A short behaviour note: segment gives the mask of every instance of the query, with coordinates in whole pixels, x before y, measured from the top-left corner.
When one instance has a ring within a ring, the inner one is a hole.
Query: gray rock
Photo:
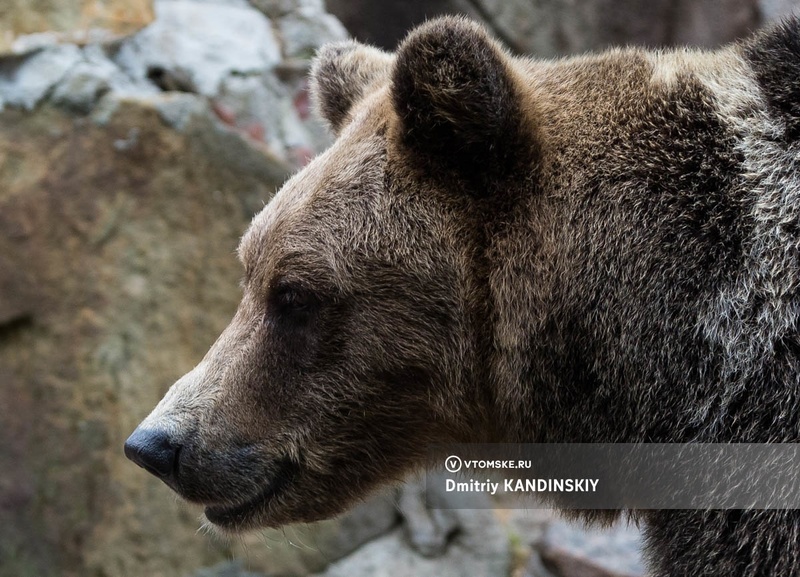
[[[73,45],[57,45],[42,49],[30,55],[24,56],[8,56],[0,58],[0,97],[6,105],[20,107],[31,111],[48,94],[50,90],[64,78],[70,70],[82,60],[81,50]]]
[[[645,569],[641,556],[642,546],[642,536],[638,529],[629,524],[620,522],[608,529],[591,528],[585,529],[578,525],[557,520],[550,523],[538,548],[545,567],[558,577],[644,577]]]
[[[641,44],[653,46],[688,43],[706,46],[719,45],[742,35],[760,24],[757,0],[616,0],[595,0],[579,2],[572,0],[419,0],[410,1],[388,0],[380,3],[368,0],[329,0],[327,6],[356,38],[392,49],[410,28],[430,17],[445,13],[462,13],[485,23],[497,37],[515,51],[543,56],[555,56],[578,53],[614,45]],[[797,7],[797,0],[762,0],[764,14],[785,14],[789,3]]]
[[[56,104],[81,113],[87,113],[91,111],[102,96],[113,89],[120,91],[129,91],[133,89],[133,83],[104,53],[98,45],[92,45],[85,48],[82,52],[82,60],[69,70],[55,88],[50,99]]]
[[[60,40],[60,36],[58,33],[49,31],[35,33],[22,35],[14,39],[11,45],[11,52],[18,54],[23,54],[58,44]]]
[[[529,559],[522,572],[522,577],[561,577],[556,575],[555,575],[548,569],[544,565],[541,558],[538,554],[534,553]]]
[[[221,5],[230,6],[241,8],[249,8],[250,6],[248,0],[191,0],[196,3],[215,4]]]
[[[155,96],[152,100],[162,120],[169,126],[181,132],[185,131],[188,125],[195,119],[201,116],[208,116],[210,113],[208,103],[205,99],[196,95],[183,93],[163,93]]]
[[[51,99],[55,104],[63,106],[82,113],[88,113],[102,96],[110,90],[110,80],[105,74],[105,70],[100,70],[84,61],[76,65],[56,88]]]
[[[509,555],[508,542],[491,511],[470,511],[465,517],[475,516],[463,528],[463,532],[456,536],[443,554],[435,558],[424,557],[407,546],[402,530],[398,530],[364,545],[355,553],[333,564],[317,577],[461,577],[465,575],[493,577],[509,574]]]
[[[67,32],[56,32],[50,31],[22,34],[16,37],[10,45],[11,53],[18,54],[28,53],[43,48],[60,44],[75,44],[81,46],[96,44],[109,44],[119,39],[120,35],[106,29],[94,28],[75,30]]]
[[[0,351],[0,404],[7,436],[0,447],[0,575],[144,575],[187,576],[202,566],[223,562],[229,549],[197,532],[199,510],[179,503],[163,484],[127,463],[120,449],[128,433],[163,393],[165,386],[201,357],[238,305],[240,267],[232,254],[250,219],[289,173],[270,157],[238,138],[192,120],[184,135],[165,125],[155,107],[128,99],[117,102],[116,111],[103,126],[46,105],[32,113],[10,109],[3,112],[0,133],[0,323],[4,323]],[[37,419],[43,413],[57,418]]]
[[[229,561],[217,564],[212,567],[200,569],[190,577],[264,577],[264,573],[257,573],[246,570],[243,565],[242,561]]]
[[[291,114],[291,110],[285,110],[283,103],[291,103],[291,98],[285,86],[280,83],[271,75],[263,76],[229,76],[222,81],[215,103],[224,122],[250,135],[253,139],[262,141],[280,151],[284,149],[284,117],[287,112]]]
[[[268,74],[260,77],[230,76],[223,81],[218,95],[214,100],[214,109],[222,121],[251,139],[265,144],[296,167],[302,166],[306,160],[329,145],[331,138],[322,125],[303,111],[300,101],[307,96],[304,81],[298,82],[291,79],[281,82],[274,75]]]
[[[435,506],[447,506],[446,494],[428,495],[428,499],[422,498],[421,483],[417,481],[406,486],[398,504],[406,523],[410,525],[366,544],[353,554],[333,564],[316,577],[451,577],[467,575],[492,577],[508,574],[510,566],[510,543],[506,530],[488,505],[488,497],[480,494],[475,495],[475,509],[439,510]],[[422,544],[422,553],[416,549]],[[413,544],[409,548],[409,536]]]
[[[398,516],[395,509],[393,496],[389,493],[384,493],[359,505],[344,515],[330,522],[317,525],[314,532],[314,551],[306,550],[304,555],[305,565],[311,570],[316,570],[327,565],[331,561],[339,559],[352,552],[362,545],[386,533],[398,524]]]
[[[759,0],[758,4],[763,18],[768,21],[778,20],[791,14],[800,12],[800,1],[796,0]]]
[[[438,508],[431,508],[427,506],[425,495],[425,484],[423,480],[417,479],[404,484],[398,491],[398,510],[403,518],[405,534],[411,545],[417,552],[426,557],[435,557],[444,554],[449,539],[458,528],[458,520],[454,511]]]
[[[309,11],[317,13],[326,13],[324,0],[250,0],[250,4],[257,9],[261,11],[270,18],[277,19],[294,12],[303,11]]]
[[[671,43],[679,45],[687,45],[703,47],[713,47],[723,42],[730,41],[743,36],[756,29],[760,23],[760,16],[757,3],[753,0],[680,0],[673,23]],[[720,17],[721,8],[724,12],[724,17]]]
[[[214,3],[201,3],[185,0],[157,0],[155,5],[156,19],[152,24],[122,44],[115,61],[135,80],[167,78],[175,82],[177,88],[210,96],[217,94],[223,79],[229,75],[260,75],[275,66],[281,59],[280,49],[268,19],[259,10]]]
[[[340,22],[334,17],[322,11],[315,10],[311,8],[301,8],[296,11],[292,12],[279,20],[278,25],[283,42],[284,55],[289,58],[295,58],[300,57],[309,58],[324,44],[348,38],[347,32]]]
[[[123,99],[119,95],[113,94],[107,94],[101,98],[91,113],[91,118],[93,122],[99,126],[106,126],[116,112],[120,104]]]

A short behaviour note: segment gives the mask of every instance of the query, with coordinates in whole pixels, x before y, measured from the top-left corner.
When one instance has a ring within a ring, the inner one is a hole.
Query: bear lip
[[[233,528],[244,524],[253,511],[262,506],[282,493],[291,482],[298,472],[298,465],[287,458],[279,461],[279,468],[277,472],[260,492],[245,501],[235,505],[210,505],[205,507],[204,513],[206,518],[212,523],[221,527]]]

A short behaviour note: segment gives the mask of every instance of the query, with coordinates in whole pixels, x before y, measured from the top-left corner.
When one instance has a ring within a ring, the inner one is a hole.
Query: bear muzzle
[[[138,427],[130,436],[125,443],[124,450],[126,457],[155,476],[167,482],[174,481],[176,474],[180,449],[180,445],[175,442],[167,432],[155,429]]]
[[[173,434],[145,422],[136,429],[125,442],[124,451],[126,457],[162,481],[187,501],[205,506],[205,518],[218,527],[235,530],[247,527],[254,518],[262,517],[278,497],[282,495],[298,474],[301,466],[286,456],[270,455],[259,445],[234,443],[220,450],[208,450],[191,441],[193,434],[186,434],[180,439]]]

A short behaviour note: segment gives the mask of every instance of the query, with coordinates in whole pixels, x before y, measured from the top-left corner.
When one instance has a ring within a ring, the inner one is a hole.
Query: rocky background
[[[321,44],[351,35],[391,49],[411,25],[437,13],[459,12],[478,18],[515,51],[550,57],[624,43],[718,45],[793,10],[794,0],[441,0],[419,1],[329,0],[327,8],[319,0],[6,0],[0,3],[0,434],[0,577],[90,576],[94,577],[393,576],[634,577],[643,573],[638,529],[623,523],[609,531],[586,531],[558,520],[547,510],[510,508],[513,503],[496,503],[495,510],[431,511],[424,508],[419,481],[376,497],[340,519],[227,541],[197,532],[199,511],[181,503],[159,482],[123,459],[121,448],[125,438],[176,378],[194,366],[228,321],[238,303],[240,270],[233,253],[244,227],[287,177],[330,142],[327,133],[310,117],[305,77],[311,56]]]

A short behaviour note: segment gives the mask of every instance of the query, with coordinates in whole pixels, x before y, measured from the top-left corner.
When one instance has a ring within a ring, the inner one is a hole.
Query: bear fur
[[[209,522],[229,531],[326,518],[338,514],[368,493],[425,465],[427,445],[448,442],[799,442],[800,431],[800,22],[794,19],[716,51],[620,49],[552,62],[511,56],[474,22],[446,16],[413,30],[393,55],[351,41],[323,48],[313,67],[311,83],[317,108],[338,138],[332,146],[291,179],[255,219],[238,247],[244,270],[242,302],[233,320],[197,368],[177,382],[138,430],[167,437],[174,463],[156,473],[187,500],[204,504]],[[646,553],[652,576],[788,576],[800,573],[800,511],[631,511],[646,529]]]

